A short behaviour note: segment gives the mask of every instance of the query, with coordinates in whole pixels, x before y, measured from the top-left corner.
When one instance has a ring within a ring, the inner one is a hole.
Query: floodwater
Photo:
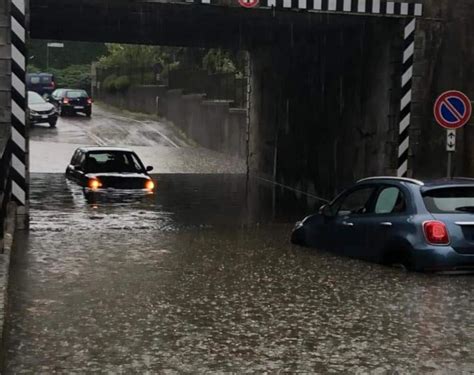
[[[31,188],[31,228],[28,234],[18,239],[12,263],[6,373],[58,374],[63,373],[164,374],[296,372],[319,373],[474,373],[474,278],[470,276],[451,277],[410,273],[290,245],[289,236],[294,220],[309,212],[263,183],[239,175],[156,175],[157,193],[151,196],[107,196],[86,199],[80,188],[67,182],[61,174],[33,174]]]

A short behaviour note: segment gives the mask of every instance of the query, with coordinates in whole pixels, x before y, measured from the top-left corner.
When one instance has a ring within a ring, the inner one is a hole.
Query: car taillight
[[[92,99],[90,98],[88,98],[87,101],[88,104],[92,104]]]
[[[151,180],[147,180],[145,184],[145,188],[148,190],[152,191],[155,187],[155,185],[153,181]]]
[[[90,178],[88,181],[88,187],[92,190],[96,190],[102,187],[102,183],[96,178]]]
[[[55,83],[53,80],[51,83],[51,88],[54,89],[55,87]]]
[[[69,99],[67,98],[63,98],[63,104],[69,104]]]
[[[423,223],[423,229],[425,237],[428,243],[436,245],[445,245],[449,244],[449,237],[448,232],[446,226],[442,221],[432,221],[427,221]]]

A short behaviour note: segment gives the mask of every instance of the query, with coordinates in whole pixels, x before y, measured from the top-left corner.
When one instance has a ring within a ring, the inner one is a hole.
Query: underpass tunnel
[[[250,82],[248,138],[248,166],[250,171],[290,187],[310,193],[328,197],[355,179],[369,175],[384,174],[396,175],[398,138],[397,127],[397,102],[400,94],[397,90],[400,77],[402,19],[396,18],[308,13],[230,8],[169,5],[165,3],[123,5],[120,1],[115,5],[94,9],[93,2],[85,2],[78,8],[69,3],[62,8],[61,24],[70,22],[70,27],[63,29],[60,24],[54,24],[45,7],[32,4],[32,36],[39,38],[105,41],[179,46],[228,48],[248,51],[250,58]],[[98,14],[115,16],[105,23],[99,20]],[[125,8],[129,17],[124,17]]]

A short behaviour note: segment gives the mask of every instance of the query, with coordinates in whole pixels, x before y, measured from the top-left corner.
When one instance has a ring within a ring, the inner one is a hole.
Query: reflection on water
[[[317,208],[318,202],[305,209],[295,197],[275,195],[268,185],[252,182],[248,187],[244,176],[188,175],[157,175],[158,191],[152,196],[101,197],[89,204],[81,189],[66,182],[60,175],[35,175],[32,181],[32,220],[30,236],[19,240],[13,262],[7,373],[27,371],[46,373],[183,373],[226,372],[389,373],[474,373],[474,317],[473,276],[445,277],[404,273],[397,270],[293,246],[287,240],[294,220]]]

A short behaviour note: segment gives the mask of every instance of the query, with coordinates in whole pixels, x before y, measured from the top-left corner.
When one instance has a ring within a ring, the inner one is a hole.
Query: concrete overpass
[[[29,9],[22,0],[10,0],[2,10],[1,48],[2,68],[2,119],[4,128],[11,126],[10,146],[13,171],[11,175],[13,196],[20,205],[27,208],[27,139],[27,126],[24,120],[24,91],[23,80],[27,37],[38,38],[244,49],[250,51],[248,123],[249,135],[248,159],[251,170],[271,176],[281,182],[305,191],[329,194],[356,178],[374,174],[393,174],[423,177],[444,175],[444,132],[433,124],[431,107],[436,96],[445,89],[459,89],[474,97],[474,71],[473,30],[474,10],[470,0],[426,0],[399,2],[380,0],[263,0],[257,9],[243,9],[231,0],[163,1],[89,0],[44,0],[31,2]],[[461,136],[457,161],[459,175],[474,172],[474,157],[462,144],[469,143],[473,133],[468,127]]]

